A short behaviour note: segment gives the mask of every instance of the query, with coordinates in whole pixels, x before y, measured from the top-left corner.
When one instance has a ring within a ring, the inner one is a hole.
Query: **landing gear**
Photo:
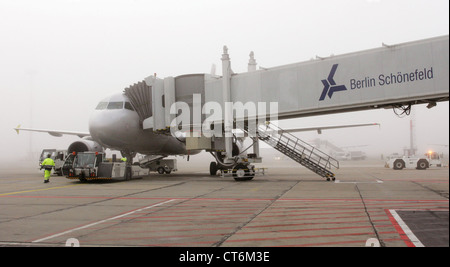
[[[211,176],[215,176],[216,175],[218,170],[219,170],[216,162],[211,162],[210,165],[210,174]]]
[[[125,172],[125,180],[131,180],[132,178],[132,168],[131,166],[127,166]]]
[[[239,164],[234,167],[232,173],[233,173],[233,177],[235,180],[236,181],[249,181],[253,179],[255,174],[253,169],[249,167],[251,166],[249,165]]]
[[[220,169],[223,173],[227,174],[229,170],[231,170],[233,178],[237,181],[248,181],[253,179],[255,175],[254,166],[249,164],[246,165],[241,163],[236,165],[233,167],[227,167],[215,162],[211,162],[210,165],[210,176],[215,176]]]

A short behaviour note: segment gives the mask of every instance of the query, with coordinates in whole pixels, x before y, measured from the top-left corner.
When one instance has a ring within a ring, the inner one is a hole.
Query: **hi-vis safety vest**
[[[47,170],[51,170],[55,165],[54,161],[52,161],[54,160],[50,158],[46,158],[42,163],[42,167],[46,169]]]

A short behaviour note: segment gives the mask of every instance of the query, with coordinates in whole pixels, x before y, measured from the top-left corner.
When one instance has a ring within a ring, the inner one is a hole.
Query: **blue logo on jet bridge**
[[[344,85],[336,85],[336,83],[334,80],[334,76],[338,67],[338,64],[334,64],[326,80],[321,80],[324,86],[322,93],[319,99],[319,101],[323,101],[327,95],[331,99],[334,93],[339,91],[343,91],[347,90],[346,86]]]

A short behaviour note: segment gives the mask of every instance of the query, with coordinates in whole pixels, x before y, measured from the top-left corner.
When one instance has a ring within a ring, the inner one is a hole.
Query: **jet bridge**
[[[320,152],[318,157],[306,157],[298,149],[308,148],[308,152],[314,150],[306,145],[290,147],[290,143],[279,144],[287,135],[281,129],[278,142],[268,137],[259,127],[266,121],[380,108],[397,108],[410,109],[411,105],[426,103],[430,109],[441,101],[449,101],[449,37],[445,36],[394,45],[384,44],[379,48],[330,57],[318,57],[309,61],[257,70],[253,52],[251,53],[248,67],[249,72],[237,74],[232,72],[228,49],[224,47],[222,58],[222,76],[203,74],[186,75],[161,79],[151,76],[143,81],[124,90],[141,118],[143,129],[166,134],[170,132],[186,141],[187,149],[202,149],[222,154],[216,157],[223,165],[230,164],[236,166],[236,145],[235,130],[241,129],[255,140],[270,141],[274,147],[303,165],[324,177],[333,177],[335,175],[321,170],[339,166],[335,160]],[[256,141],[254,151],[257,159],[259,155],[258,145]],[[248,123],[253,117],[258,117],[256,123]]]
[[[227,77],[219,79],[210,79],[205,81],[205,102],[211,101],[224,102],[223,90],[229,91],[231,102],[253,103],[264,102],[278,102],[278,118],[282,119],[343,112],[426,103],[431,106],[440,101],[448,101],[449,95],[449,35],[440,37],[394,45],[384,45],[380,48],[323,58],[319,56],[314,60],[239,74],[231,74]],[[223,88],[224,83],[221,79],[229,79],[229,88]]]

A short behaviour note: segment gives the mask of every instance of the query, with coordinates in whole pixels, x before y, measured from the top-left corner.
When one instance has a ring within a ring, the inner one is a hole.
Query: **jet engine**
[[[74,142],[68,147],[68,153],[77,152],[87,152],[85,151],[92,152],[104,152],[104,151],[101,145],[94,141],[85,139],[82,139],[82,140]]]

